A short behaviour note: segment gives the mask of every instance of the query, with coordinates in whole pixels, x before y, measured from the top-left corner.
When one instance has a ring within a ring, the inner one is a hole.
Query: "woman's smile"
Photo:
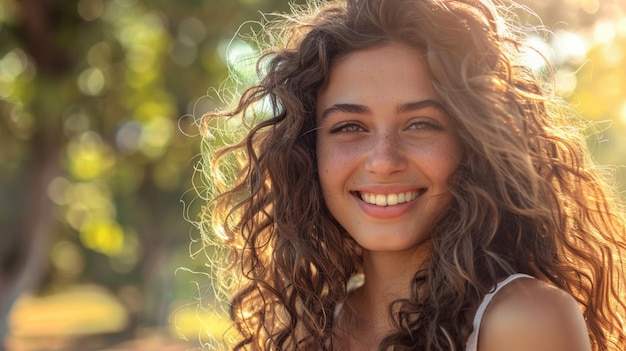
[[[384,207],[407,203],[413,201],[421,194],[421,190],[411,191],[396,193],[384,194],[380,194],[364,192],[360,192],[356,193],[361,200],[369,204]]]
[[[418,190],[402,192],[396,192],[387,194],[381,193],[361,192],[355,193],[355,196],[364,214],[365,214],[373,219],[388,220],[396,218],[406,214],[415,206],[419,196],[425,191],[423,188],[422,190]]]

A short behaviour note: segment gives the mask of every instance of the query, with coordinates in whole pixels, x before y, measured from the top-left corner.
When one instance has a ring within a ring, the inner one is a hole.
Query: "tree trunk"
[[[45,274],[48,261],[47,252],[54,233],[54,207],[47,195],[47,187],[51,180],[60,173],[58,162],[63,139],[60,111],[42,103],[42,99],[36,98],[29,110],[34,116],[38,128],[30,141],[28,161],[28,176],[22,193],[24,197],[23,208],[18,209],[13,230],[2,233],[3,238],[0,262],[0,351],[4,350],[5,346],[2,342],[7,334],[10,312],[16,300],[25,292],[38,286]],[[64,50],[56,45],[53,38],[58,18],[50,2],[35,0],[19,0],[21,20],[18,28],[24,39],[25,49],[33,59],[38,69],[38,79],[54,79],[63,75],[70,67],[70,61]],[[34,89],[41,91],[37,85]]]
[[[40,135],[34,137],[30,172],[27,183],[25,208],[21,211],[24,215],[14,233],[4,233],[3,236],[8,236],[13,239],[7,243],[3,243],[3,259],[0,268],[0,340],[4,340],[8,330],[9,317],[12,306],[21,294],[37,286],[45,273],[48,261],[47,251],[50,243],[54,226],[53,205],[47,197],[47,187],[50,182],[58,173],[58,155],[57,148]],[[0,350],[4,350],[4,345],[0,345]]]

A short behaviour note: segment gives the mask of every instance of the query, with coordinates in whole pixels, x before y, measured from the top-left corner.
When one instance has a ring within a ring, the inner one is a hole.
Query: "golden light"
[[[110,293],[105,289],[87,285],[72,287],[64,291],[41,297],[29,296],[23,296],[16,303],[10,317],[11,334],[15,337],[28,338],[67,335],[99,334],[120,331],[128,322],[128,314],[120,302]]]

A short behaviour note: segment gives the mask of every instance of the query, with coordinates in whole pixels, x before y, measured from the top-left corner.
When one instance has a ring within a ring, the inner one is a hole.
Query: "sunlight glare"
[[[616,30],[615,26],[611,21],[605,20],[600,20],[596,22],[594,28],[594,32],[593,36],[596,43],[601,44],[608,44],[614,41],[616,34]]]
[[[546,67],[546,59],[550,60],[552,56],[552,50],[546,41],[542,37],[532,35],[527,38],[526,43],[531,49],[523,52],[522,60],[522,64],[529,66],[532,70],[536,72],[540,71]]]
[[[600,1],[598,0],[580,0],[580,7],[581,9],[589,14],[596,14],[600,8]]]
[[[552,40],[553,54],[553,64],[559,65],[567,62],[571,64],[581,64],[586,58],[589,47],[585,40],[579,35],[569,31],[562,30],[556,32]]]

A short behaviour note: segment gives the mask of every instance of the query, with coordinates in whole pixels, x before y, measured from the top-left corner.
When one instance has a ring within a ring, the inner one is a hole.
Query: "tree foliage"
[[[0,334],[6,332],[9,309],[20,294],[29,290],[54,291],[79,282],[91,282],[104,285],[116,292],[134,290],[141,299],[126,299],[137,323],[164,324],[168,314],[160,312],[176,294],[191,296],[193,292],[178,287],[173,273],[177,266],[201,266],[188,258],[190,240],[196,235],[185,217],[187,192],[194,192],[191,181],[200,148],[194,121],[205,111],[219,106],[219,98],[207,94],[209,87],[218,87],[226,77],[225,49],[241,22],[260,18],[257,12],[287,8],[284,1],[237,1],[225,0],[168,2],[163,0],[87,0],[73,1],[1,0],[0,5],[0,232]]]

